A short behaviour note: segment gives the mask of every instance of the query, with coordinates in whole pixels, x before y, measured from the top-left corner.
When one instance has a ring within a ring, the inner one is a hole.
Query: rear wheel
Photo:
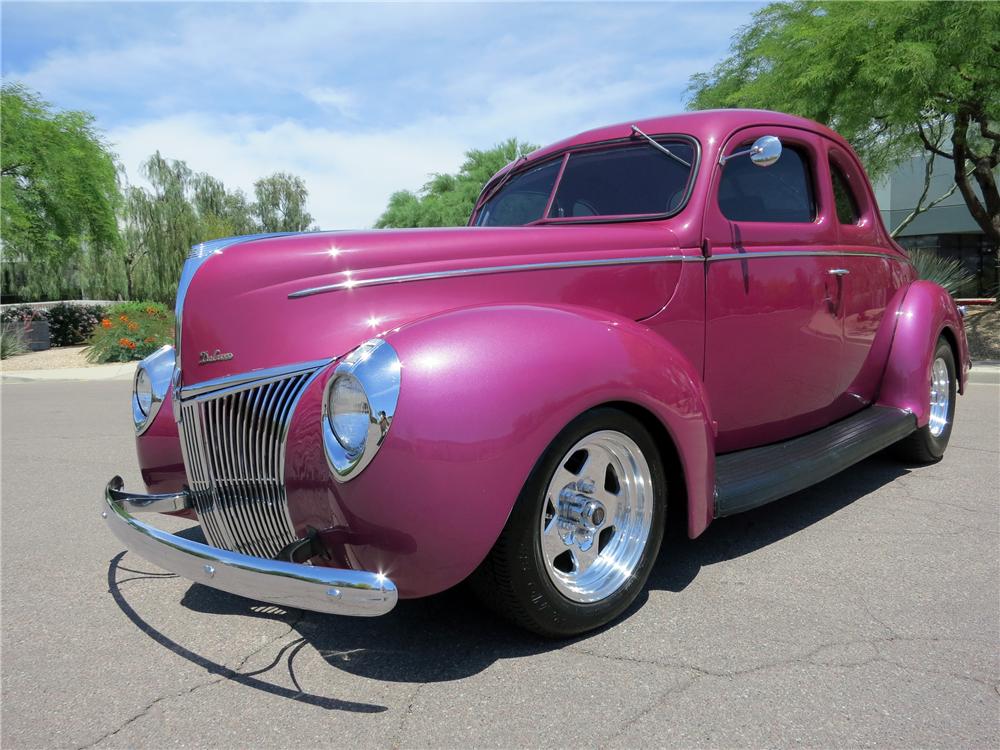
[[[567,426],[551,444],[531,474],[496,545],[471,580],[483,602],[520,626],[549,637],[571,636],[599,627],[622,613],[642,589],[658,553],[664,530],[666,484],[658,451],[649,433],[636,418],[616,410],[605,408],[586,413]]]
[[[892,451],[899,458],[906,461],[918,463],[932,463],[941,459],[949,441],[952,430],[957,393],[956,367],[951,347],[943,337],[938,340],[931,368],[929,388],[929,396],[930,416],[928,424],[914,432],[893,446]]]

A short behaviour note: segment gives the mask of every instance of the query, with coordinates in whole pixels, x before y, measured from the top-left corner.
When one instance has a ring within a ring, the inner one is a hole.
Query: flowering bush
[[[50,339],[52,346],[67,346],[85,343],[90,336],[93,330],[106,315],[106,307],[99,305],[88,305],[60,303],[49,309]]]
[[[107,310],[91,334],[86,355],[91,362],[123,362],[142,359],[166,344],[172,344],[174,337],[174,322],[172,313],[162,304],[150,302],[130,302],[116,305]]]

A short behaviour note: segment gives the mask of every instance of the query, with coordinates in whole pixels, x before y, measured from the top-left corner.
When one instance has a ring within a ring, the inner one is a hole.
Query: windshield
[[[551,221],[668,215],[682,207],[689,188],[694,169],[680,163],[648,143],[573,152],[514,176],[480,207],[475,220],[477,226],[514,226],[545,220]],[[676,138],[657,141],[669,146],[671,152],[690,164],[694,164],[695,152],[692,142]]]

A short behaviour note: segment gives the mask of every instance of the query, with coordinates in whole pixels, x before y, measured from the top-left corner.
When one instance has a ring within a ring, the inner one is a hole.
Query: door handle
[[[849,274],[851,272],[847,269],[835,268],[828,271],[829,276],[830,275],[841,277]]]

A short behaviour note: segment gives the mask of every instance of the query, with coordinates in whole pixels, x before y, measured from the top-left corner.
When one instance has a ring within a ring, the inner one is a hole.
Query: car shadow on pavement
[[[828,517],[909,472],[908,467],[898,460],[878,454],[816,485],[756,509],[726,518],[716,519],[702,535],[694,540],[688,539],[681,525],[674,524],[661,550],[660,557],[649,578],[647,588],[679,592],[688,586],[703,567],[748,554],[794,534]]]
[[[370,713],[386,711],[387,707],[314,694],[301,686],[295,660],[307,646],[335,669],[378,681],[420,683],[457,680],[479,673],[499,660],[557,650],[589,636],[566,641],[549,641],[517,629],[479,605],[463,586],[420,600],[402,600],[389,614],[375,618],[339,617],[266,605],[193,583],[179,602],[190,610],[223,618],[227,616],[266,618],[289,625],[289,638],[266,666],[247,671],[225,666],[169,638],[139,614],[119,587],[126,579],[154,586],[173,575],[125,567],[126,551],[111,560],[108,571],[108,590],[123,613],[151,640],[212,673],[254,689],[326,709]],[[682,533],[672,533],[649,579],[647,589],[681,591],[689,585],[702,567],[751,553],[799,531],[831,515],[908,471],[903,465],[882,457],[874,457],[816,486],[756,510],[714,522],[700,538],[690,541]],[[625,619],[640,609],[648,595],[644,592],[624,615]],[[199,526],[181,532],[182,536],[203,541]],[[220,626],[239,638],[239,631],[224,622]],[[291,682],[291,688],[277,682]]]

